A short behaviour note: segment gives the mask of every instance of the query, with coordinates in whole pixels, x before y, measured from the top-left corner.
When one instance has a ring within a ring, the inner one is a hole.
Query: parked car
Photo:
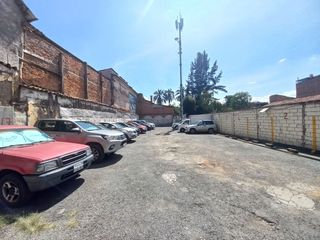
[[[142,134],[147,132],[147,127],[145,126],[132,121],[127,122],[128,125],[134,126],[138,128],[139,129],[139,133],[140,133]]]
[[[138,134],[136,130],[132,128],[129,127],[123,123],[110,123],[102,122],[99,124],[108,129],[114,130],[118,130],[124,133],[127,139],[127,141],[130,141],[138,136]]]
[[[147,127],[147,130],[153,130],[155,128],[155,124],[153,123],[146,122],[145,120],[135,120],[133,121],[139,124],[143,125]]]
[[[190,123],[190,119],[185,119],[183,120],[182,120],[178,127],[178,132],[185,132],[187,128],[187,127]]]
[[[172,125],[172,129],[175,130],[179,129],[180,125],[184,124],[187,125],[190,123],[190,119],[184,119],[184,120],[177,122],[173,123]]]
[[[194,124],[188,125],[186,128],[186,133],[208,133],[212,134],[216,132],[216,126],[213,121],[209,120],[199,120]]]
[[[122,132],[114,130],[104,129],[98,126],[93,123],[87,121],[60,119],[43,119],[36,122],[35,126],[42,130],[55,139],[55,140],[60,141],[78,143],[89,145],[91,149],[94,156],[94,161],[99,161],[103,159],[105,154],[109,155],[116,152],[126,144],[126,137]]]
[[[54,140],[46,134],[33,127],[23,126],[0,126],[0,198],[2,202],[11,207],[17,207],[22,205],[29,200],[34,192],[46,189],[59,184],[67,180],[76,176],[91,164],[93,157],[91,150],[88,146],[80,144],[59,142]]]

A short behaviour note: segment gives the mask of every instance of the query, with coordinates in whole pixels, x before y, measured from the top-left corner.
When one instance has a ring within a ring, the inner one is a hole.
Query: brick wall
[[[257,139],[271,142],[275,142],[294,146],[320,150],[320,102],[313,102],[309,103],[302,103],[296,104],[275,106],[271,107],[265,112],[260,112],[261,109],[255,109],[251,110],[222,113],[217,113],[213,115],[214,120],[217,125],[218,129],[221,133],[247,138]]]
[[[45,36],[38,30],[32,26],[29,25],[25,27],[24,38],[24,45],[21,75],[22,82],[28,85],[35,86],[48,90],[56,92],[60,92],[66,95],[74,98],[87,99],[91,101],[98,102],[109,105],[111,105],[111,87],[110,80],[105,77],[93,68],[56,44]],[[128,102],[128,98],[124,101]]]
[[[320,95],[320,75],[316,76],[311,76],[307,78],[303,79],[297,81],[296,86],[296,97],[299,98],[311,96]]]

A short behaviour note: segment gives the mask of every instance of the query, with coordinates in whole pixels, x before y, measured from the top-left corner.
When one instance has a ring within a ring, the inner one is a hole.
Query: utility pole
[[[178,42],[179,46],[179,50],[178,55],[179,53],[179,58],[180,76],[180,113],[181,121],[183,118],[183,94],[182,77],[182,56],[181,39],[181,33],[183,26],[183,19],[180,14],[179,21],[178,18],[175,22],[176,26],[176,31],[177,29],[179,33],[179,37],[177,37],[174,39]]]

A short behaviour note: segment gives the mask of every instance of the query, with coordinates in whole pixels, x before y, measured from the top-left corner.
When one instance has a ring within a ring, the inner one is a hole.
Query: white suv
[[[114,153],[125,145],[127,141],[125,136],[122,132],[114,130],[103,129],[96,125],[90,122],[86,121],[77,120],[57,119],[43,119],[36,122],[35,126],[45,132],[53,138],[58,141],[78,143],[89,145],[91,149],[94,156],[93,161],[98,161],[103,159],[105,154],[110,154]]]
[[[216,132],[217,130],[216,126],[214,122],[210,120],[199,120],[194,124],[188,125],[185,132],[188,133],[208,133],[212,134]]]

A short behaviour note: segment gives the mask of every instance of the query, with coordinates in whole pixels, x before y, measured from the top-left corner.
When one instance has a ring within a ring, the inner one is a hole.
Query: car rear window
[[[213,125],[214,124],[213,121],[204,121],[205,125]]]

